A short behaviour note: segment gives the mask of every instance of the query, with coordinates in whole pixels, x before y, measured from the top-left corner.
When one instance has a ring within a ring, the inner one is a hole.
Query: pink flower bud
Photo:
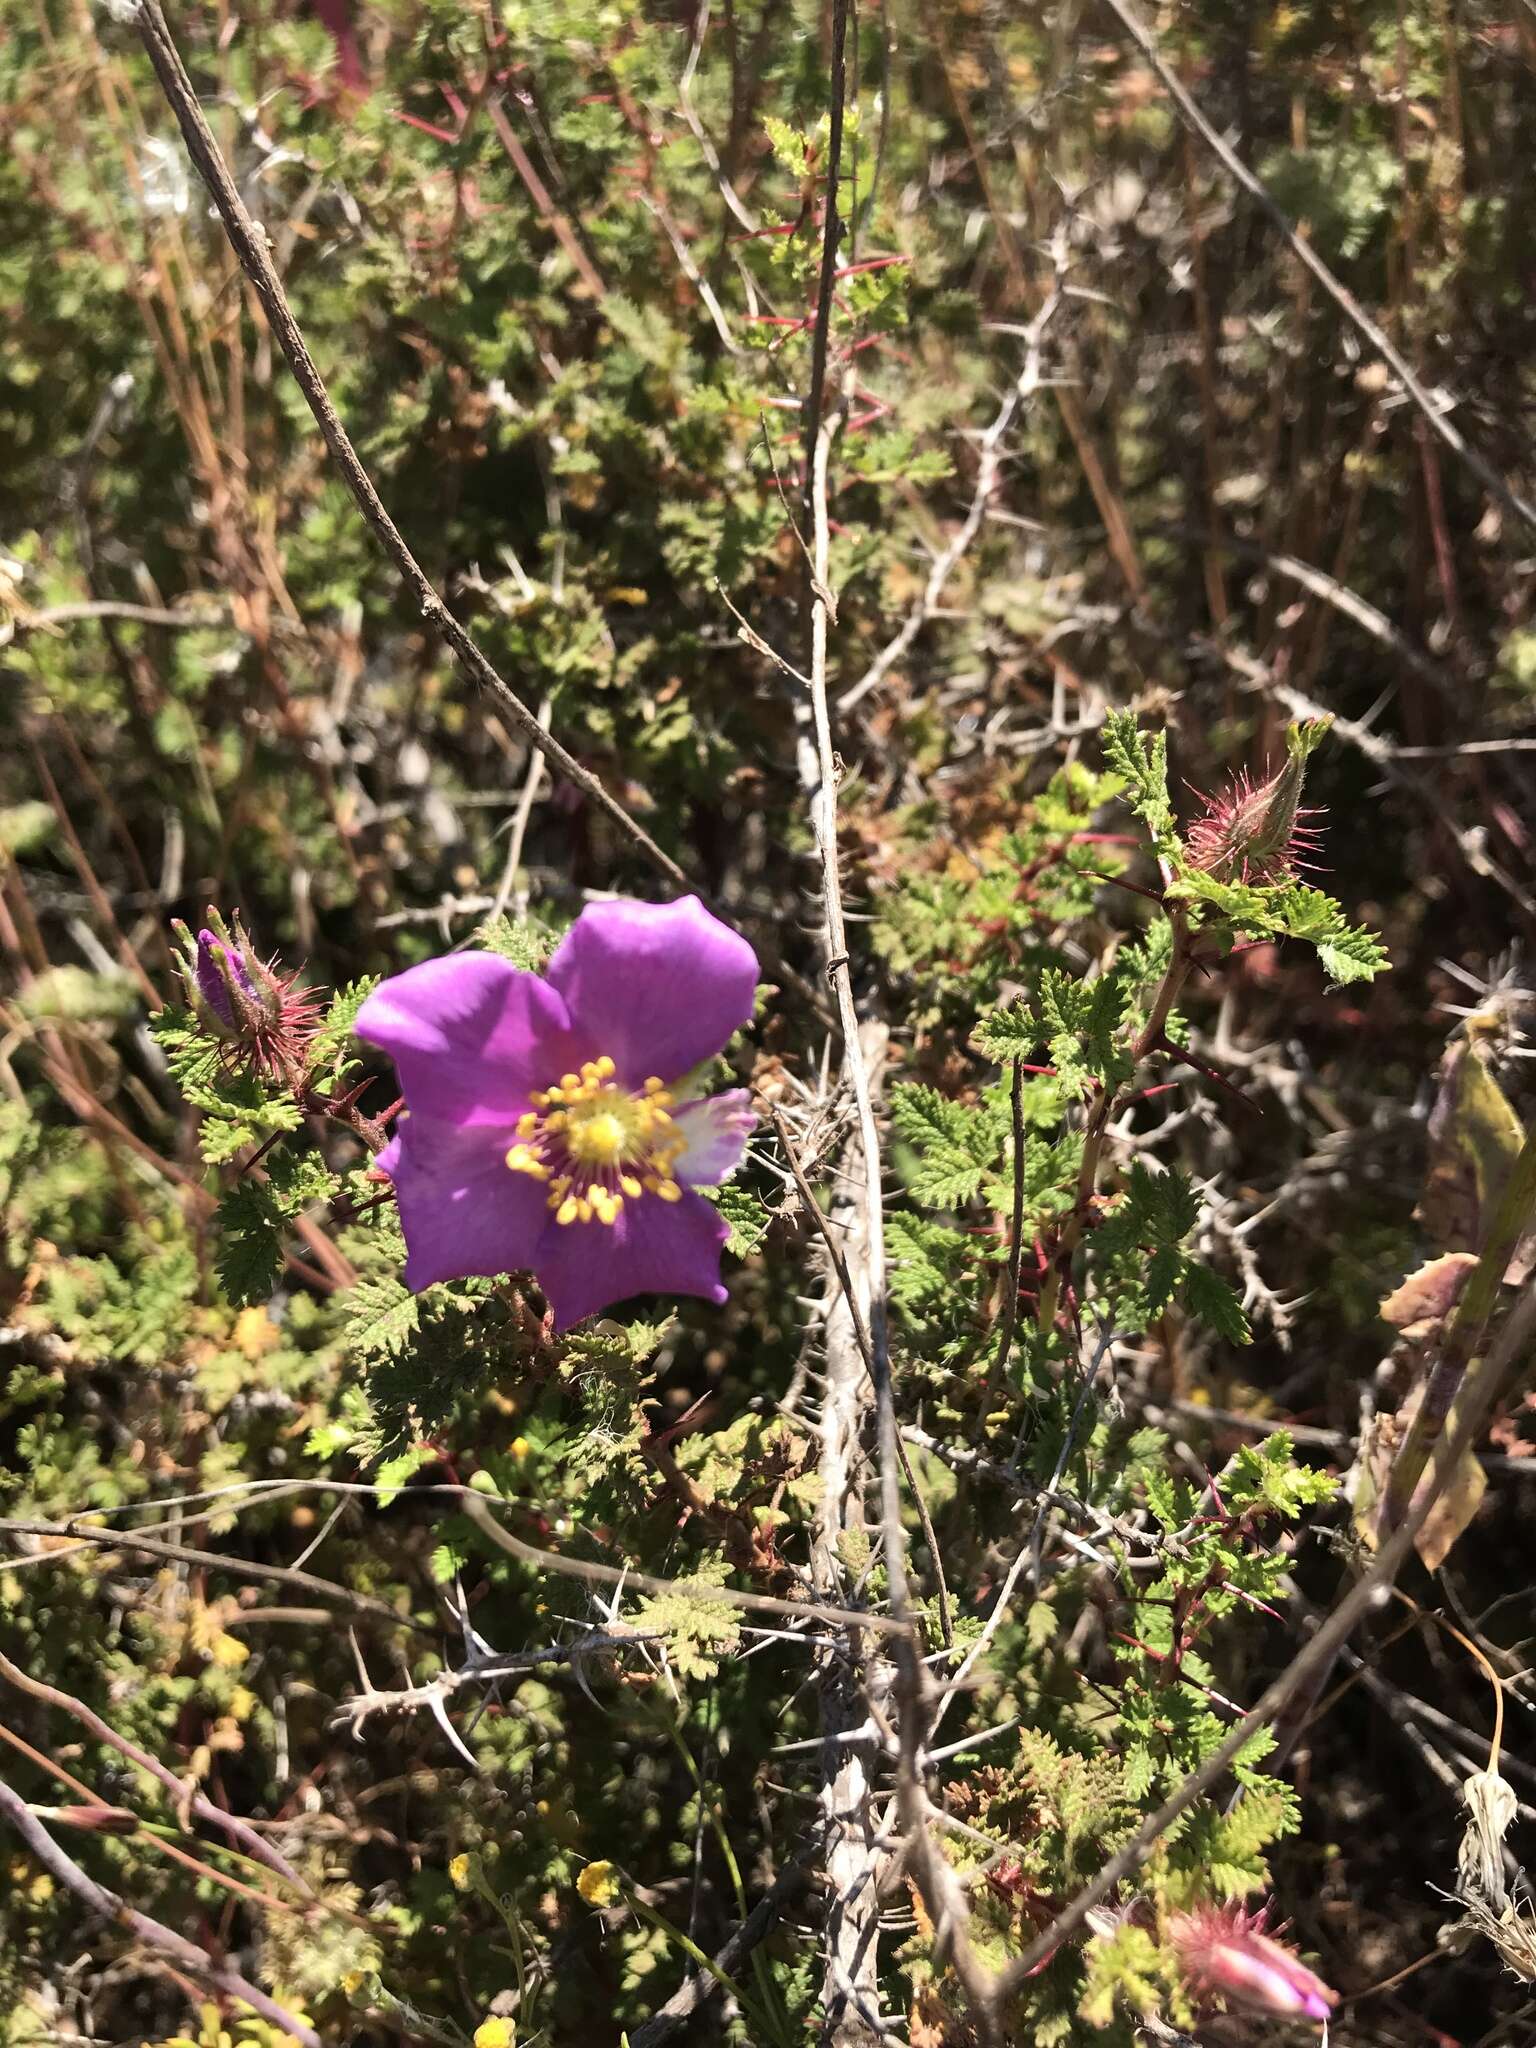
[[[1219,795],[1203,798],[1205,809],[1186,834],[1186,848],[1193,865],[1222,881],[1258,884],[1290,882],[1315,852],[1317,832],[1309,820],[1317,814],[1300,806],[1307,758],[1327,732],[1331,720],[1313,720],[1291,725],[1287,737],[1287,760],[1278,771],[1256,786],[1246,775],[1237,776]]]
[[[240,1033],[241,1013],[257,1007],[260,1003],[256,987],[239,954],[205,926],[197,935],[195,955],[194,976],[197,992],[215,1024],[235,1037]]]
[[[259,958],[237,913],[232,928],[211,905],[206,912],[207,922],[195,938],[182,920],[172,921],[183,951],[177,964],[189,1003],[203,1030],[224,1043],[229,1062],[260,1071],[295,1086],[305,1050],[317,1022],[318,1008],[296,984],[296,977]]]
[[[1326,2021],[1339,1996],[1301,1962],[1293,1951],[1264,1932],[1267,1907],[1252,1915],[1236,1902],[1222,1906],[1207,1906],[1176,1919],[1171,1934],[1185,1974],[1193,1991],[1247,2010]]]

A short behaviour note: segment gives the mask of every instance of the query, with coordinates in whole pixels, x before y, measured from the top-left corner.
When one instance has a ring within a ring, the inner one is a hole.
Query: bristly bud
[[[293,975],[282,972],[275,960],[261,961],[237,912],[231,927],[213,906],[208,907],[206,925],[194,936],[182,920],[172,920],[182,951],[177,966],[191,1007],[203,1029],[223,1044],[227,1061],[296,1087],[302,1071],[305,1050],[318,1022],[319,1010]]]
[[[1170,1932],[1191,1989],[1206,1996],[1218,1996],[1234,2007],[1256,2012],[1303,2017],[1325,2023],[1339,1997],[1286,1946],[1265,1932],[1268,1905],[1253,1914],[1236,1902],[1220,1906],[1208,1906],[1178,1917]]]
[[[1186,834],[1186,849],[1193,865],[1221,881],[1271,885],[1293,881],[1316,849],[1317,831],[1309,821],[1318,814],[1301,806],[1306,760],[1330,729],[1331,717],[1292,723],[1287,734],[1287,759],[1280,769],[1257,786],[1245,775],[1239,775],[1218,795],[1204,798],[1205,809]]]

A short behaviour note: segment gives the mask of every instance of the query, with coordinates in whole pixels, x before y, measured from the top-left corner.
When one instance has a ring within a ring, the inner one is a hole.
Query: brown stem
[[[321,2048],[320,2035],[233,1969],[214,1960],[203,1950],[98,1884],[61,1849],[18,1794],[0,1779],[0,1812],[51,1876],[75,1895],[95,1917],[124,1928],[152,1949],[166,1955],[226,1996],[242,2002],[306,2048]]]
[[[185,1785],[168,1768],[109,1725],[85,1703],[66,1692],[22,1671],[0,1652],[0,1675],[26,1694],[71,1715],[98,1741],[115,1749],[138,1768],[157,1780],[179,1803],[186,1799]],[[203,1794],[194,1791],[189,1802],[192,1814],[223,1831],[233,1843],[309,1896],[310,1888],[283,1855],[242,1820],[211,1803]]]
[[[412,1629],[432,1634],[430,1627],[394,1610],[383,1602],[293,1567],[268,1565],[206,1551],[127,1530],[109,1529],[72,1519],[62,1523],[7,1518],[0,1520],[0,1534],[62,1538],[106,1549],[131,1550],[173,1562],[191,1563],[219,1573],[287,1586],[392,1627]]]

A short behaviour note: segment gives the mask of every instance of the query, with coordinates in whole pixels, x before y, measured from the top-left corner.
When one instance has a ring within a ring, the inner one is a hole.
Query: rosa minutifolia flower
[[[748,943],[690,897],[663,906],[613,900],[585,908],[540,976],[489,953],[465,953],[427,962],[381,984],[357,1014],[357,1034],[393,1057],[406,1103],[396,1133],[376,1162],[394,1180],[407,1250],[405,1282],[414,1292],[443,1280],[530,1270],[549,1299],[559,1331],[635,1293],[685,1294],[725,1303],[719,1268],[728,1229],[716,1206],[693,1190],[721,1183],[739,1164],[753,1121],[746,1091],[690,1098],[685,1077],[721,1049],[752,1012],[758,962]]]

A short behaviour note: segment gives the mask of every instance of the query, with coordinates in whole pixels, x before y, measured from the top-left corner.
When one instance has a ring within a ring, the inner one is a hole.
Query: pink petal
[[[636,1088],[653,1074],[670,1083],[718,1052],[752,1014],[758,963],[750,945],[690,896],[662,906],[620,901],[589,904],[555,952],[546,979],[564,999],[576,1029],[593,1044],[593,1056],[604,1053],[615,1059],[619,1084]]]
[[[408,1113],[375,1163],[393,1177],[407,1249],[404,1284],[415,1293],[438,1281],[531,1269],[549,1214],[544,1185],[505,1166],[505,1155],[516,1134],[508,1128],[456,1124]]]
[[[429,961],[384,982],[363,1004],[356,1022],[357,1034],[393,1056],[403,1091],[413,1113],[461,1125],[514,1123],[534,1089],[544,1088],[592,1054],[573,1034],[564,1001],[541,979],[490,953],[464,953]]]
[[[718,1185],[738,1166],[756,1122],[747,1090],[733,1090],[711,1098],[688,1102],[674,1112],[674,1121],[687,1137],[687,1147],[674,1163],[674,1176],[687,1186]]]
[[[563,1332],[577,1322],[631,1296],[644,1293],[700,1296],[720,1307],[729,1297],[719,1278],[720,1254],[729,1230],[716,1208],[702,1196],[685,1191],[680,1201],[668,1203],[653,1195],[626,1200],[614,1225],[547,1222],[532,1263],[535,1276],[554,1310],[556,1330]]]

